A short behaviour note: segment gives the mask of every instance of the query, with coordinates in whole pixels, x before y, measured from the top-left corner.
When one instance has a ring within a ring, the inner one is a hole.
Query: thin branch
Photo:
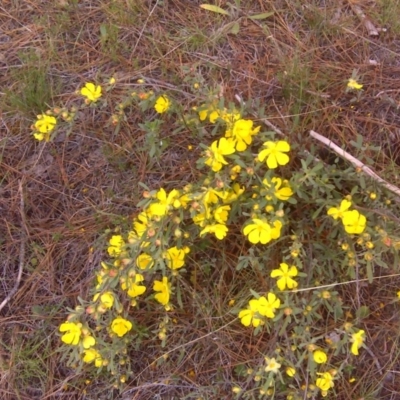
[[[131,53],[131,55],[130,60],[131,60],[141,39],[141,38],[149,20],[158,5],[159,0],[157,0],[150,12],[146,20],[143,25],[138,38],[134,47]]]
[[[335,152],[340,156],[344,158],[354,165],[355,167],[360,169],[380,184],[393,193],[398,196],[397,201],[400,201],[400,189],[396,186],[389,183],[379,176],[370,168],[354,157],[342,149],[337,145],[330,140],[321,135],[315,131],[311,130],[310,135],[324,144]]]
[[[24,202],[23,191],[22,180],[20,180],[19,183],[20,207],[21,218],[23,227],[21,230],[21,239],[19,259],[19,269],[15,285],[14,286],[7,296],[0,305],[0,312],[10,300],[17,291],[20,284],[21,279],[24,265],[25,261],[25,253],[26,231],[25,217],[24,206]]]
[[[359,5],[355,4],[351,1],[349,1],[351,7],[353,11],[364,25],[368,32],[369,37],[370,36],[379,36],[379,32],[372,22],[365,13],[364,13]]]

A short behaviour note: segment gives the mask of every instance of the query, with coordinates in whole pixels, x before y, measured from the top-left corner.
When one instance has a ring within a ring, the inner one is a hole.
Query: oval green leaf
[[[229,12],[217,6],[208,4],[201,4],[200,7],[206,10],[230,16]]]

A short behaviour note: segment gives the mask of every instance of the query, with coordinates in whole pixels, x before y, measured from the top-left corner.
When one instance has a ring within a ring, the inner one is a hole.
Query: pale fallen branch
[[[357,159],[334,143],[329,139],[312,130],[311,129],[310,135],[331,149],[339,155],[347,160],[357,168],[359,168],[365,173],[387,189],[393,193],[398,196],[397,201],[400,201],[400,189],[386,181],[378,175],[370,168]]]
[[[0,312],[4,308],[6,304],[10,301],[13,295],[17,292],[21,279],[24,265],[25,261],[25,250],[26,230],[24,204],[22,180],[19,183],[20,205],[20,209],[22,224],[23,226],[21,230],[21,239],[19,259],[19,268],[17,278],[14,286],[7,296],[0,305]]]
[[[379,36],[379,32],[367,15],[363,12],[359,5],[355,4],[351,1],[349,1],[351,7],[353,11],[364,25],[368,32],[369,37],[370,36]]]

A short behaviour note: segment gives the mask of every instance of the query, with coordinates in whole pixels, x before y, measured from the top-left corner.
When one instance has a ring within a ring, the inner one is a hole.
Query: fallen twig
[[[364,13],[359,5],[355,4],[351,1],[349,1],[350,7],[351,7],[353,11],[364,25],[368,32],[369,37],[370,36],[379,36],[379,32],[372,22],[365,13]]]
[[[23,190],[22,179],[19,182],[20,206],[21,220],[23,226],[21,230],[21,239],[19,259],[19,268],[17,277],[16,282],[13,288],[2,302],[0,305],[0,312],[11,299],[18,289],[21,280],[23,268],[25,261],[25,252],[26,230],[24,204]]]
[[[370,168],[338,146],[329,139],[326,138],[315,131],[311,130],[310,135],[324,144],[335,152],[340,156],[344,158],[354,165],[355,167],[359,168],[368,175],[393,193],[398,196],[397,201],[400,201],[400,189],[397,187],[389,183],[379,176]]]

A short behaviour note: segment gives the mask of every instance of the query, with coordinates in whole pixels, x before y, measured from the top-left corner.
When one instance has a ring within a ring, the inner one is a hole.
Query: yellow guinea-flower
[[[96,349],[92,348],[89,349],[85,350],[84,350],[83,354],[84,354],[83,358],[83,362],[87,363],[91,363],[94,361],[95,366],[98,368],[102,366],[103,362],[102,358],[100,354]]]
[[[344,212],[348,211],[351,206],[352,202],[346,199],[343,199],[340,204],[339,207],[332,207],[328,209],[327,214],[334,218],[335,220],[343,218]]]
[[[57,122],[56,118],[52,116],[44,114],[42,114],[37,116],[38,120],[34,123],[34,128],[38,131],[33,133],[34,137],[39,141],[45,140],[47,143],[50,139],[50,134],[56,126]]]
[[[316,363],[321,364],[326,363],[327,359],[327,356],[325,352],[321,350],[315,350],[313,354],[313,358]]]
[[[48,115],[44,114],[41,114],[37,116],[37,120],[34,125],[34,126],[39,133],[46,133],[51,132],[54,128],[56,126],[57,122],[56,118],[53,116]]]
[[[289,266],[285,263],[281,263],[279,269],[272,270],[270,276],[273,278],[278,278],[277,283],[278,288],[283,291],[287,288],[289,289],[293,289],[297,287],[298,283],[292,278],[298,275],[298,269],[294,266]]]
[[[329,372],[325,372],[323,373],[316,373],[321,377],[316,380],[316,384],[315,384],[319,389],[323,391],[327,391],[331,388],[334,387],[333,377]]]
[[[114,295],[112,292],[108,291],[109,292],[101,293],[103,294],[98,293],[94,295],[93,300],[93,301],[97,301],[97,300],[100,296],[100,301],[103,308],[108,309],[112,308],[112,307],[114,303]]]
[[[143,275],[137,273],[133,276],[135,277],[130,277],[125,281],[121,283],[121,289],[126,290],[129,297],[133,298],[137,297],[141,295],[146,291],[146,286],[139,284],[144,281],[144,279]]]
[[[121,254],[123,249],[125,245],[125,242],[121,235],[113,235],[109,241],[109,247],[107,248],[108,254],[112,257],[116,257]]]
[[[157,99],[154,107],[157,113],[161,114],[166,112],[170,107],[171,106],[171,102],[167,95],[162,95],[157,98]]]
[[[352,346],[351,347],[351,353],[355,355],[359,355],[359,348],[363,345],[365,338],[365,332],[364,330],[360,330],[357,332],[352,334],[351,337]]]
[[[60,325],[59,330],[61,332],[65,332],[61,339],[64,343],[72,345],[78,345],[80,340],[82,329],[81,331],[82,325],[81,323],[69,322],[68,321]]]
[[[128,332],[132,329],[132,323],[128,320],[125,319],[121,317],[117,317],[112,321],[111,328],[112,332],[116,334],[118,337],[122,337]]]
[[[168,277],[164,277],[163,276],[162,281],[155,280],[154,282],[153,289],[155,292],[159,292],[155,295],[155,298],[158,302],[166,307],[166,309],[169,309],[169,305],[168,307],[171,291],[171,285],[168,281]]]
[[[351,78],[348,81],[347,86],[349,89],[353,89],[358,90],[362,89],[363,85],[358,83],[355,79]]]
[[[261,150],[258,156],[258,161],[263,162],[266,158],[266,163],[269,169],[276,169],[279,165],[284,166],[289,162],[289,157],[286,153],[290,151],[290,146],[288,142],[284,141],[272,142],[274,141],[269,141],[262,143],[265,149]]]
[[[231,139],[221,138],[221,139],[214,141],[209,148],[205,151],[206,157],[205,164],[211,167],[212,171],[216,172],[220,171],[223,165],[227,165],[229,163],[225,160],[224,156],[233,154],[235,151],[235,142]]]
[[[139,255],[136,260],[136,264],[140,269],[144,270],[152,268],[154,265],[154,260],[150,255],[146,253],[143,253]]]
[[[265,244],[269,243],[271,240],[276,239],[280,237],[282,224],[279,220],[277,220],[270,224],[266,219],[254,218],[250,223],[243,228],[243,232],[250,242],[254,244],[260,243]]]
[[[358,212],[357,210],[350,210],[352,211],[347,211],[343,213],[342,223],[343,223],[345,231],[350,234],[360,234],[365,230],[366,226],[366,217]]]
[[[260,130],[261,127],[259,126],[253,129],[253,121],[249,120],[239,119],[233,123],[233,126],[226,131],[225,136],[234,140],[236,151],[242,151],[246,150],[247,146],[252,143],[252,136],[256,135]]]
[[[263,316],[271,319],[275,317],[275,312],[280,306],[280,299],[276,297],[275,293],[268,292],[267,297],[263,296],[257,299],[253,299],[249,301],[248,308],[240,311],[238,316],[242,324],[249,327],[251,323],[254,327],[258,327],[263,322],[260,316]]]
[[[163,254],[163,258],[165,258],[167,262],[167,266],[171,269],[174,270],[179,269],[183,267],[185,263],[185,257],[190,251],[190,247],[186,246],[181,249],[178,249],[175,245],[174,247],[167,249]]]
[[[102,95],[102,90],[101,86],[97,85],[97,87],[94,83],[89,82],[85,84],[85,86],[80,90],[80,94],[85,97],[90,102],[96,102]]]

